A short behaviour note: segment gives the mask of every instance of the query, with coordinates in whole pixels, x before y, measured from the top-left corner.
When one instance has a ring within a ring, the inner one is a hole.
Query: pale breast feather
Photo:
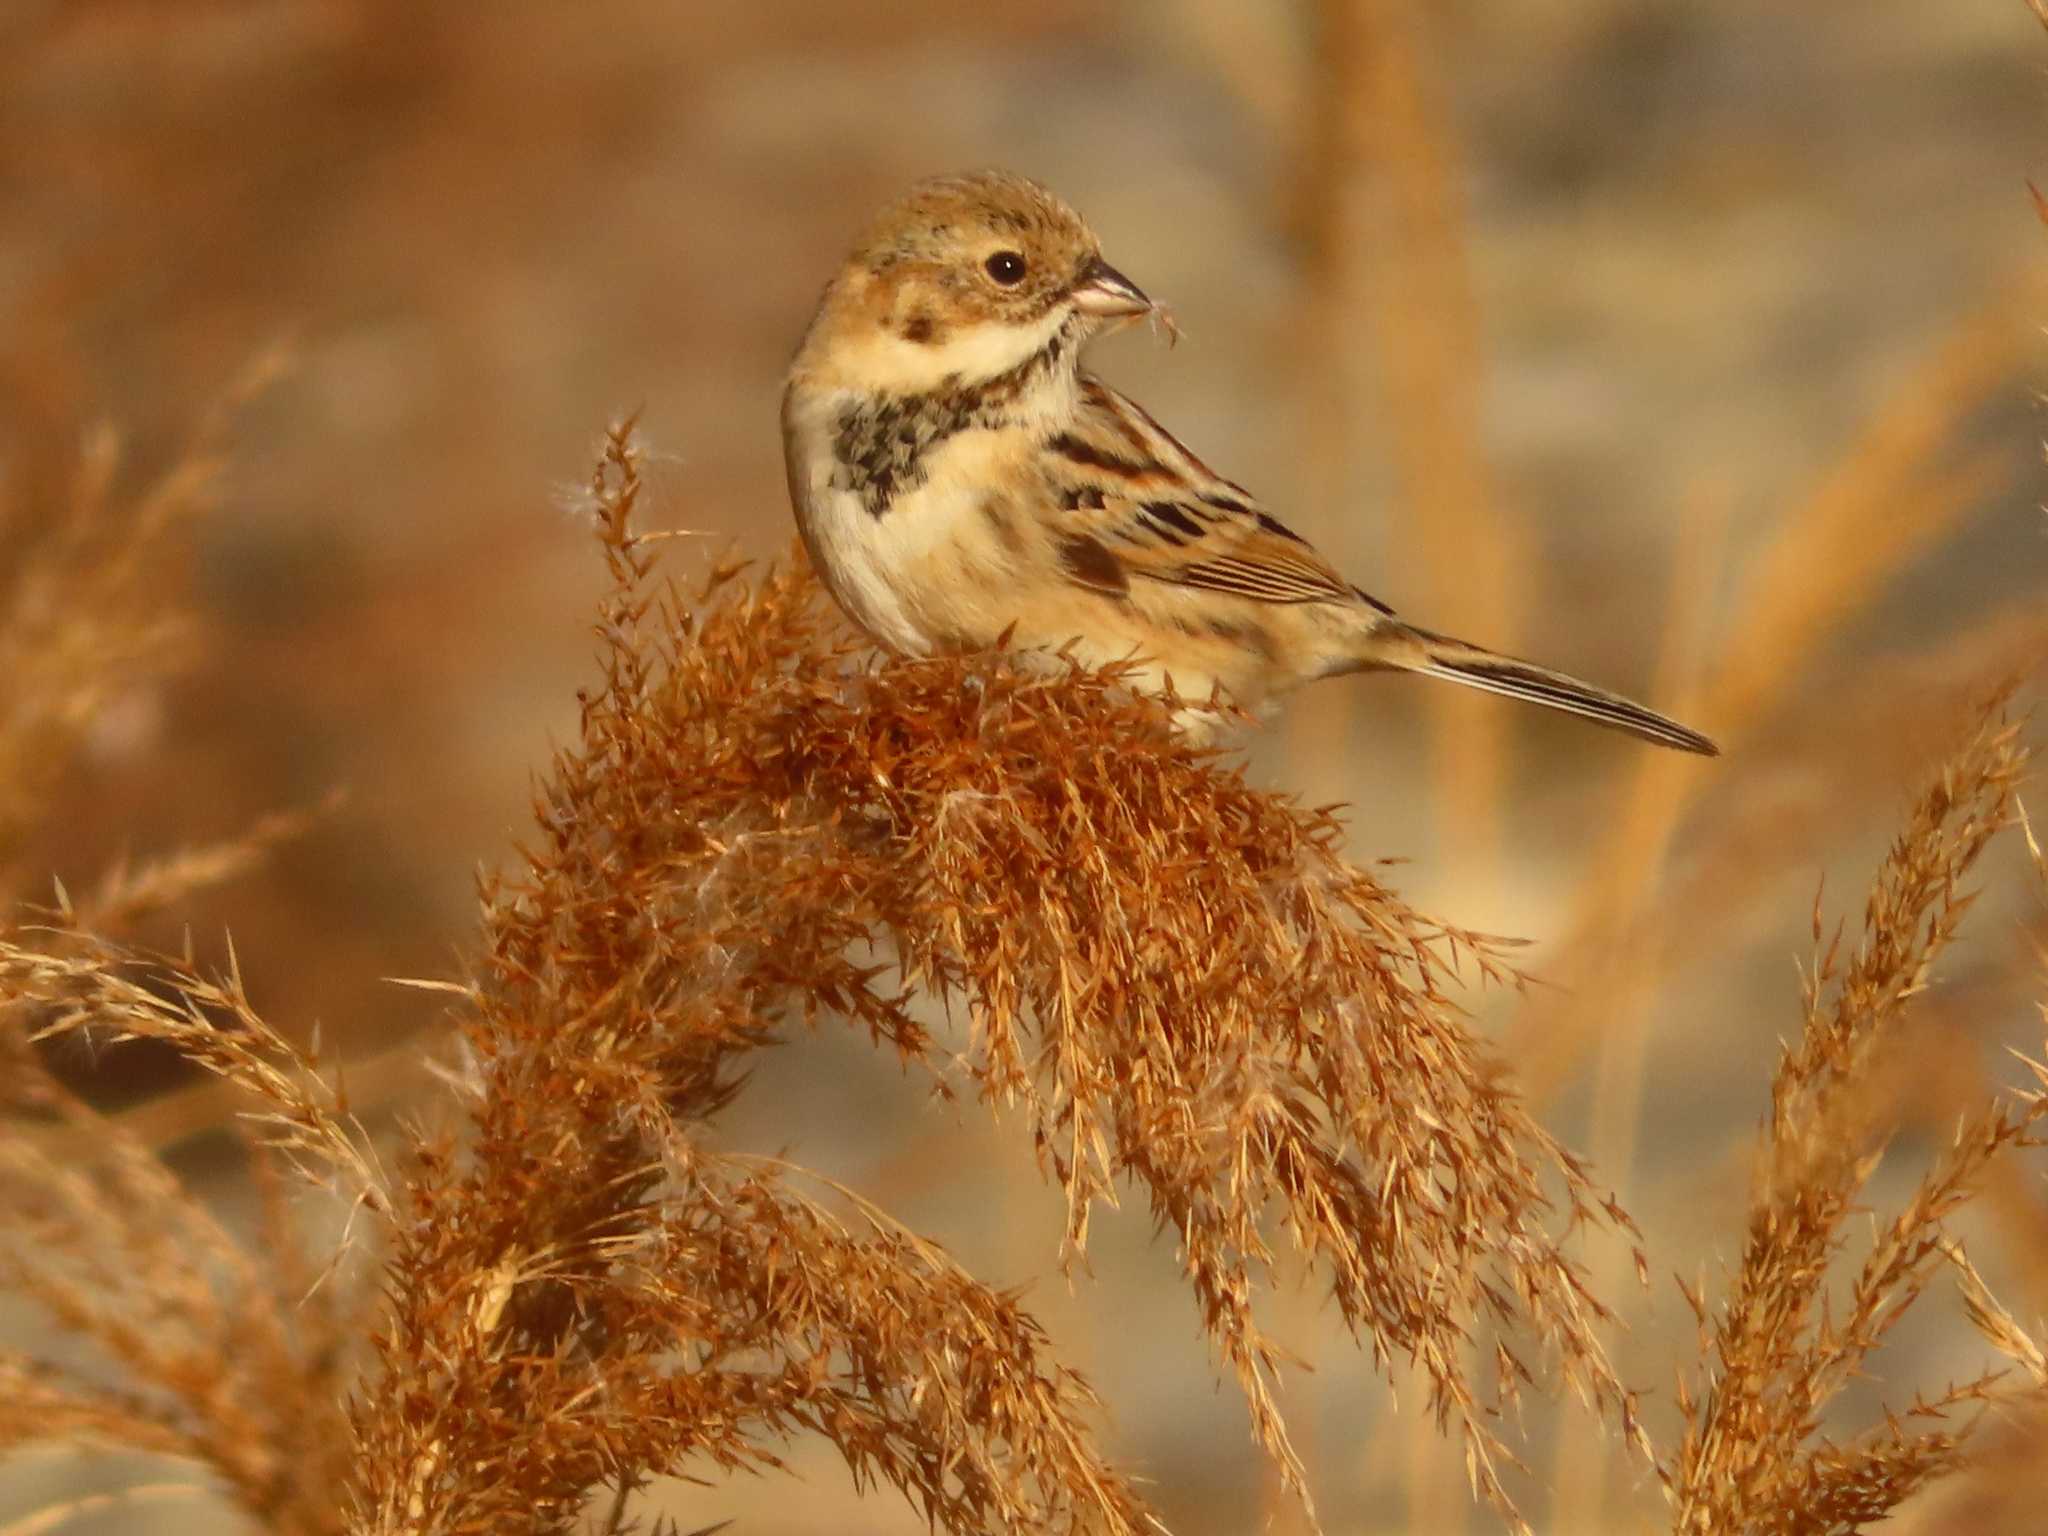
[[[802,400],[793,394],[784,404],[785,445],[791,493],[799,529],[817,572],[848,616],[882,644],[901,651],[920,651],[922,639],[888,575],[893,553],[880,545],[877,520],[868,513],[859,494],[835,484],[835,462],[830,439],[831,408],[828,402]]]

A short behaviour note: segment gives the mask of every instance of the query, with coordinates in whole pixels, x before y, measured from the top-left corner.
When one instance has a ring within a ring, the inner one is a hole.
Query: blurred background
[[[2032,666],[2048,636],[2038,388],[2043,238],[2025,178],[2042,174],[2043,31],[2023,0],[1309,0],[962,7],[937,1],[427,5],[387,0],[12,0],[0,20],[0,517],[59,485],[91,428],[119,433],[115,491],[139,496],[225,411],[222,494],[191,537],[192,659],[105,702],[39,816],[0,850],[22,896],[347,795],[258,870],[152,919],[148,939],[235,947],[256,1005],[335,1048],[373,1110],[432,1112],[417,1062],[437,1009],[380,978],[461,975],[478,870],[509,863],[537,768],[575,729],[600,564],[565,502],[607,421],[634,409],[656,454],[650,522],[790,558],[776,409],[781,370],[852,231],[872,208],[923,174],[994,163],[1044,179],[1090,217],[1114,262],[1177,311],[1179,347],[1133,331],[1098,347],[1093,365],[1404,613],[1637,693],[1723,739],[1723,760],[1682,762],[1564,720],[1375,679],[1321,685],[1247,747],[1255,782],[1351,807],[1351,849],[1448,922],[1525,937],[1550,989],[1471,1000],[1553,1129],[1592,1156],[1643,1226],[1654,1273],[1640,1292],[1622,1254],[1593,1255],[1629,1322],[1616,1347],[1666,1430],[1672,1368],[1694,1358],[1693,1321],[1670,1277],[1714,1276],[1738,1248],[1747,1163],[1780,1039],[1794,1027],[1815,896],[1851,921],[1899,812],[1985,677]],[[1138,1209],[1098,1224],[1092,1277],[1057,1277],[1058,1201],[1039,1186],[1021,1130],[937,1106],[861,1044],[825,1032],[772,1055],[724,1134],[837,1173],[1035,1304],[1110,1405],[1112,1440],[1185,1535],[1302,1525],[1250,1447],[1234,1392],[1216,1388],[1172,1250]],[[1302,1291],[1275,1302],[1281,1329],[1317,1367],[1289,1396],[1332,1531],[1490,1530],[1404,1376],[1391,1396]],[[1900,1182],[1965,1101],[2017,1076],[2007,1045],[2037,1051],[2038,895],[2008,848],[1901,1075]],[[1641,1530],[1658,1522],[1655,1487],[1574,1413],[1531,1416],[1527,1507],[1545,1530]],[[800,1445],[797,1478],[675,1488],[665,1507],[747,1533],[911,1530],[917,1517]],[[142,1051],[98,1062],[97,1088],[203,1180],[220,1099]],[[1991,1192],[1972,1255],[2023,1320],[2048,1312],[2048,1204],[2035,1166]],[[1983,1358],[1945,1303],[1900,1331],[1887,1381],[1941,1383]],[[104,1470],[60,1457],[0,1472],[0,1521]],[[1925,1529],[1955,1528],[1956,1504],[1928,1501]],[[678,540],[667,557],[686,576],[705,546]]]

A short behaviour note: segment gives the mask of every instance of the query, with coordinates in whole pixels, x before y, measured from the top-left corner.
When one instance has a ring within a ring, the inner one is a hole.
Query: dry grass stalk
[[[1067,1191],[1069,1255],[1084,1249],[1091,1209],[1132,1181],[1175,1237],[1212,1341],[1247,1393],[1259,1437],[1301,1488],[1275,1393],[1279,1353],[1256,1316],[1278,1222],[1376,1357],[1411,1356],[1431,1380],[1437,1414],[1465,1434],[1477,1488],[1506,1510],[1493,1412],[1548,1363],[1633,1431],[1632,1409],[1589,1330],[1604,1313],[1547,1227],[1624,1220],[1520,1106],[1447,999],[1458,961],[1501,974],[1487,941],[1431,924],[1334,852],[1338,824],[1265,793],[1173,736],[1157,708],[1104,675],[1047,677],[994,656],[857,664],[833,632],[808,575],[774,574],[747,588],[721,572],[699,609],[651,589],[648,554],[626,527],[638,486],[635,451],[616,433],[592,498],[617,584],[600,627],[606,685],[584,699],[582,743],[558,756],[537,804],[542,836],[519,882],[487,893],[488,966],[464,1030],[475,1063],[468,1154],[429,1147],[399,1230],[381,1381],[359,1410],[359,1528],[469,1531],[566,1517],[600,1480],[706,1460],[760,1465],[788,1427],[807,1424],[836,1442],[860,1476],[894,1481],[952,1529],[1138,1528],[1148,1518],[1126,1483],[1090,1448],[1084,1385],[1047,1360],[1016,1307],[888,1231],[844,1232],[758,1167],[743,1173],[695,1148],[693,1126],[735,1092],[741,1063],[781,1016],[837,1013],[949,1083],[949,1062],[914,1006],[917,990],[964,1002],[973,1030],[960,1064],[984,1101],[1023,1110],[1045,1168]],[[1460,1351],[1480,1327],[1503,1333],[1484,1383],[1469,1378]]]
[[[1457,137],[1430,61],[1431,7],[1411,0],[1323,0],[1316,13],[1318,77],[1312,87],[1304,193],[1312,344],[1318,352],[1348,349],[1356,331],[1339,320],[1363,294],[1372,299],[1369,323],[1378,345],[1379,399],[1390,423],[1386,444],[1394,462],[1428,586],[1416,605],[1448,630],[1513,650],[1528,597],[1519,574],[1531,567],[1525,529],[1500,513],[1483,452],[1479,318],[1463,224]],[[1498,857],[1506,714],[1456,690],[1427,693],[1440,805],[1455,808],[1439,828],[1439,841],[1461,868],[1487,870]],[[1355,408],[1353,371],[1341,355],[1325,355],[1323,368],[1338,401]],[[1348,437],[1355,412],[1338,408],[1325,429]]]
[[[188,458],[133,506],[120,506],[114,493],[120,450],[110,430],[92,433],[81,449],[67,495],[54,513],[29,521],[31,502],[11,500],[2,520],[9,529],[9,560],[0,576],[0,671],[9,681],[0,706],[0,856],[34,815],[52,775],[70,758],[70,748],[116,692],[162,674],[180,661],[190,639],[181,615],[158,595],[151,558],[162,540],[201,508],[218,465],[210,454]]]
[[[1576,1035],[1597,1039],[1587,1154],[1595,1166],[1625,1171],[1637,1166],[1650,1032],[1635,1023],[1667,939],[1660,920],[1670,917],[1667,908],[1650,898],[1673,835],[1691,770],[1672,753],[1644,753],[1631,765],[1608,836],[1581,882],[1576,933],[1611,940],[1626,915],[1635,924],[1626,943],[1612,945],[1596,984],[1570,993]],[[1694,499],[1673,551],[1669,620],[1651,694],[1682,716],[1694,711],[1709,597],[1722,564],[1727,534],[1725,506],[1718,500]],[[1553,1522],[1567,1530],[1603,1529],[1611,1459],[1603,1447],[1577,1435],[1559,1438],[1553,1474]],[[1610,1243],[1596,1252],[1591,1273],[1600,1289],[1612,1294],[1625,1284],[1627,1255]]]
[[[148,1452],[195,1463],[269,1531],[309,1536],[339,1531],[338,1495],[349,1449],[341,1398],[359,1374],[366,1291],[360,1284],[320,1283],[330,1276],[307,1259],[281,1176],[281,1158],[344,1175],[375,1209],[385,1201],[366,1154],[316,1071],[254,1013],[236,983],[210,981],[183,964],[155,965],[148,983],[133,977],[127,957],[72,939],[50,954],[4,938],[0,951],[0,1113],[0,1288],[35,1305],[59,1331],[95,1348],[91,1364],[63,1366],[0,1350],[0,1453],[34,1443],[77,1442]],[[48,1071],[21,1024],[32,1017],[41,1038],[91,1034],[96,1044],[140,1037],[160,1039],[257,1095],[266,1107],[240,1130],[259,1198],[253,1242],[238,1241],[139,1140],[97,1115]],[[44,1145],[54,1131],[90,1151],[57,1158]]]
[[[1958,472],[1948,466],[1964,427],[2012,378],[2021,356],[2008,305],[1989,305],[1946,336],[1888,403],[1821,486],[1791,513],[1746,571],[1725,633],[1734,638],[1701,682],[1692,714],[1727,742],[1751,737],[1778,715],[1824,653],[1826,639],[1865,611],[1895,577],[1986,501],[1982,466]],[[1718,936],[1727,917],[1743,908],[1728,896],[1730,878],[1748,886],[1786,866],[1769,846],[1720,860],[1693,885],[1711,898],[1697,903],[1687,891],[1660,891],[1653,877],[1664,860],[1671,834],[1713,779],[1682,763],[1645,759],[1629,816],[1617,819],[1594,857],[1565,931],[1555,974],[1581,976],[1590,958],[1619,944],[1628,948],[1645,915],[1634,908],[1655,896],[1665,910],[1649,917],[1703,941]],[[1514,1027],[1511,1050],[1533,1100],[1547,1103],[1578,1067],[1606,1013],[1569,1004],[1568,992],[1538,992]],[[1729,815],[1754,814],[1757,796],[1725,801]],[[1890,694],[1890,663],[1874,675]],[[1687,914],[1682,925],[1667,922],[1673,910]],[[1654,983],[1659,966],[1641,975],[1642,984]],[[1726,847],[1727,834],[1701,841]],[[1898,737],[1887,708],[1886,731]]]
[[[260,389],[276,368],[273,359],[259,365],[211,412],[187,446],[161,472],[135,485],[116,432],[104,424],[84,428],[33,403],[0,371],[19,429],[0,433],[0,594],[0,822],[0,881],[17,851],[18,840],[91,727],[115,701],[168,675],[190,657],[193,635],[183,606],[184,536],[211,505],[222,462],[222,429],[236,407]]]
[[[293,1165],[316,1184],[339,1180],[352,1200],[381,1212],[389,1209],[386,1179],[360,1133],[350,1121],[344,1093],[326,1082],[317,1064],[265,1021],[252,1007],[236,971],[216,979],[202,974],[190,958],[148,964],[80,934],[66,944],[39,950],[12,938],[0,940],[0,998],[37,1010],[27,1044],[78,1036],[97,1048],[147,1038],[171,1045],[187,1060],[257,1097],[266,1107],[249,1121],[256,1142]],[[0,1105],[72,1114],[77,1104],[46,1072],[23,1072],[0,1099]],[[147,975],[131,974],[147,964]]]
[[[186,1501],[205,1496],[203,1487],[193,1483],[165,1482],[135,1485],[112,1493],[89,1494],[37,1509],[19,1519],[0,1527],[0,1536],[45,1536],[77,1521],[116,1512],[131,1512],[138,1507]]]
[[[1703,696],[1707,722],[1731,741],[1770,716],[1801,676],[1784,658],[1809,656],[1895,576],[1985,502],[1997,475],[1991,460],[1966,456],[1958,466],[1954,446],[1969,418],[2012,381],[2026,355],[2024,329],[2013,324],[2013,295],[2002,292],[1943,340],[1839,464],[1759,555],[1744,582],[1729,646]]]
[[[92,1352],[63,1366],[0,1349],[0,1455],[33,1443],[85,1443],[153,1453],[194,1464],[275,1532],[336,1531],[336,1497],[347,1445],[339,1397],[359,1369],[362,1289],[337,1285],[318,1291],[279,1176],[278,1153],[342,1165],[365,1197],[382,1199],[363,1152],[314,1072],[253,1013],[237,982],[203,979],[187,961],[146,967],[73,931],[82,920],[111,932],[241,872],[303,826],[304,817],[272,817],[239,837],[111,872],[76,909],[60,884],[50,927],[21,930],[11,909],[0,920],[0,1284]],[[267,371],[260,369],[213,414],[190,445],[153,478],[127,475],[112,432],[93,429],[74,457],[63,411],[7,380],[16,431],[0,514],[0,857],[0,895],[50,789],[86,747],[111,705],[167,675],[191,655],[181,567],[186,535],[212,500],[221,420]],[[222,1077],[270,1099],[268,1115],[240,1126],[258,1198],[254,1246],[238,1240],[166,1170],[147,1143],[90,1107],[55,1076],[35,1037],[89,1037],[95,1047],[138,1036],[164,1040]],[[27,1532],[197,1485],[147,1485],[39,1509],[9,1528]]]
[[[1959,1243],[1943,1244],[1943,1251],[1956,1271],[1957,1286],[1972,1325],[1999,1353],[2017,1364],[2037,1386],[2048,1387],[2048,1355],[2025,1328],[2000,1304]]]
[[[1152,1517],[1095,1446],[1090,1388],[1054,1360],[1030,1315],[844,1189],[822,1202],[783,1164],[707,1151],[700,1131],[740,1086],[747,1056],[787,1021],[841,1015],[952,1090],[1023,1117],[1068,1202],[1067,1256],[1084,1252],[1093,1207],[1135,1184],[1174,1237],[1208,1331],[1289,1486],[1306,1495],[1276,1394],[1281,1353],[1260,1322],[1282,1232],[1379,1363],[1405,1355],[1431,1383],[1436,1420],[1461,1432],[1474,1485],[1515,1526],[1495,1416],[1551,1370],[1648,1446],[1598,1338],[1606,1314],[1554,1229],[1629,1224],[1510,1093],[1450,1001],[1459,968],[1511,980],[1497,942],[1432,923],[1336,854],[1337,822],[1250,787],[1107,673],[1055,676],[993,656],[873,663],[845,647],[807,575],[718,572],[695,605],[655,583],[649,546],[631,532],[639,461],[624,428],[609,439],[590,497],[614,584],[598,625],[604,679],[538,793],[539,839],[517,881],[487,887],[481,979],[460,993],[466,1140],[422,1139],[402,1190],[375,1164],[339,1093],[255,1011],[236,977],[206,978],[188,961],[138,962],[67,927],[0,938],[0,1083],[6,1084],[0,1278],[121,1369],[130,1385],[0,1356],[0,1447],[55,1437],[148,1450],[198,1463],[269,1529],[292,1532],[566,1532],[612,1487],[612,1528],[646,1477],[700,1467],[773,1467],[797,1430],[835,1443],[861,1484],[890,1483],[948,1530],[1139,1530]],[[1845,1528],[1957,1463],[1960,1436],[1914,1422],[1998,1395],[1987,1377],[1925,1402],[1848,1448],[1814,1443],[1819,1412],[1945,1259],[1943,1224],[1996,1155],[2033,1137],[2039,1097],[1973,1118],[1862,1264],[1840,1322],[1822,1313],[1824,1273],[1881,1134],[1862,1080],[1968,904],[1958,886],[2007,815],[2022,757],[2009,728],[1986,729],[1918,806],[1879,882],[1858,954],[1817,963],[1804,1038],[1782,1067],[1742,1273],[1706,1329],[1711,1363],[1665,1471],[1683,1530]],[[262,1102],[245,1135],[265,1202],[254,1249],[236,1243],[137,1140],[100,1121],[43,1068],[30,1036],[162,1039]],[[289,1229],[278,1170],[291,1162],[369,1208],[388,1276],[373,1326],[360,1287],[328,1283]],[[933,1035],[920,996],[960,1003],[971,1029],[963,1051]],[[88,1131],[96,1156],[53,1157]]]
[[[1881,1159],[1890,1126],[1874,1111],[1869,1079],[1971,902],[1963,885],[1988,842],[2013,821],[2014,787],[2027,760],[2013,727],[1993,715],[1918,801],[1874,884],[1857,949],[1845,958],[1839,931],[1824,945],[1816,908],[1816,959],[1805,984],[1805,1027],[1776,1072],[1740,1267],[1723,1302],[1710,1310],[1700,1294],[1687,1293],[1702,1321],[1702,1375],[1681,1387],[1683,1442],[1664,1468],[1679,1531],[1854,1531],[1961,1463],[1963,1435],[1952,1417],[2014,1395],[1993,1371],[1913,1402],[1844,1446],[1820,1438],[1821,1416],[1951,1255],[1946,1223],[1976,1192],[1989,1164],[2016,1147],[2039,1145],[2048,1096],[2032,1091],[1965,1117],[1900,1212],[1878,1228],[1841,1299],[1828,1292],[1829,1266],[1846,1245],[1842,1228]]]
[[[1944,1245],[1968,1319],[1979,1334],[2038,1390],[2028,1410],[2001,1413],[2002,1421],[1970,1447],[1970,1469],[1917,1509],[1918,1519],[1902,1522],[1909,1530],[2025,1533],[2037,1527],[2048,1482],[2048,1356],[2039,1344],[2040,1326],[2024,1327],[1995,1297],[1958,1242]],[[2007,1252],[2037,1273],[2048,1250],[2042,1239],[2038,1179],[2008,1162],[1997,1169],[2001,1181],[1989,1191],[1994,1201],[1993,1222]],[[2022,809],[2021,822],[2042,889],[2048,892],[2048,863]],[[2035,1077],[2048,1087],[2048,1075],[2036,1064]],[[2043,1024],[2048,1026],[2048,1001],[2039,1006]],[[2036,950],[2036,959],[2048,959],[2048,952]]]
[[[76,898],[60,882],[56,889],[57,901],[67,926],[102,936],[126,932],[144,918],[177,907],[200,891],[228,883],[258,867],[272,851],[304,834],[315,817],[302,813],[279,813],[261,818],[235,836],[183,847],[135,865],[124,859],[106,871],[91,890]]]

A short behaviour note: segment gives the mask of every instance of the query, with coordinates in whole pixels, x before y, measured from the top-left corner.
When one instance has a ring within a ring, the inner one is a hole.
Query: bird
[[[1134,401],[1081,368],[1082,346],[1101,332],[1163,314],[1162,307],[1104,258],[1100,241],[1081,216],[1041,183],[1006,171],[987,170],[922,180],[871,219],[824,290],[787,373],[781,416],[790,499],[804,546],[825,587],[853,622],[884,649],[913,656],[1007,646],[1066,656],[1086,666],[1123,663],[1134,687],[1182,701],[1183,724],[1200,736],[1225,714],[1256,714],[1306,682],[1358,672],[1409,672],[1531,702],[1687,752],[1716,755],[1709,738],[1628,698],[1566,674],[1416,625],[1356,585],[1241,485],[1218,474]]]

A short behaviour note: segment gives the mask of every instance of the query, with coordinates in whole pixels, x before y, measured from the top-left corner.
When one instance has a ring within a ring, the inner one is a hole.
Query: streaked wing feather
[[[1137,405],[1094,378],[1084,378],[1078,418],[1049,444],[1048,461],[1063,536],[1091,538],[1122,565],[1129,577],[1232,594],[1269,603],[1352,602],[1364,598],[1309,545],[1259,506],[1244,488],[1217,475]]]

